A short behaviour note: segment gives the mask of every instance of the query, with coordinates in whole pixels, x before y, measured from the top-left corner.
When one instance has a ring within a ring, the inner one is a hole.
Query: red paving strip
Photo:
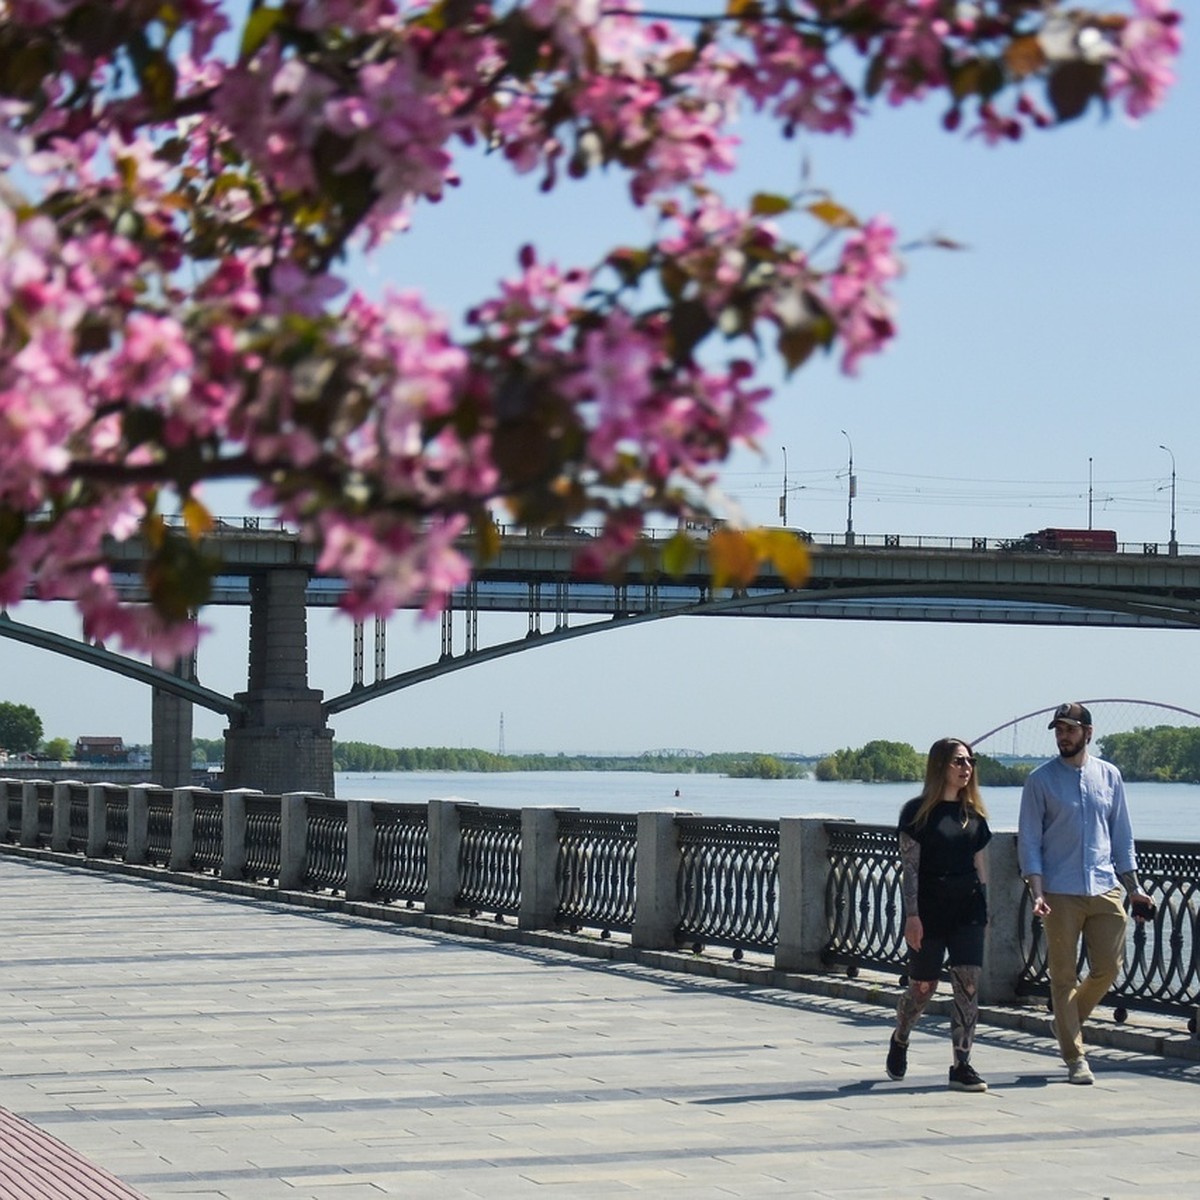
[[[144,1196],[54,1138],[7,1110],[0,1109],[0,1200],[147,1200]]]

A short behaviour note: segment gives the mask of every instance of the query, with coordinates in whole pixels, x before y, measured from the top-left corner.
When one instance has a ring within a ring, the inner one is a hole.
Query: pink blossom
[[[1143,117],[1159,106],[1175,79],[1175,66],[1182,49],[1180,14],[1171,8],[1166,0],[1134,0],[1137,16],[1128,22],[1119,38],[1115,60],[1110,68],[1108,93],[1112,98],[1122,100],[1128,115],[1135,119]]]

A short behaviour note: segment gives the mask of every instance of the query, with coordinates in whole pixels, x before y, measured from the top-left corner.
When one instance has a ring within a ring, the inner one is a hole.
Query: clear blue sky
[[[790,524],[822,532],[845,529],[848,433],[858,478],[856,532],[1012,536],[1045,526],[1088,524],[1089,459],[1093,522],[1132,542],[1168,540],[1172,448],[1179,541],[1200,547],[1200,441],[1196,405],[1200,376],[1200,229],[1194,215],[1200,188],[1198,52],[1189,45],[1170,105],[1138,127],[1094,113],[1068,127],[995,149],[940,133],[936,106],[877,111],[854,139],[780,143],[750,130],[739,188],[792,190],[807,155],[814,180],[862,215],[886,211],[909,241],[935,232],[965,244],[963,252],[917,251],[899,288],[900,338],[851,381],[824,360],[781,385],[761,457],[742,453],[726,472],[726,487],[755,522],[775,523],[787,447]],[[965,627],[803,621],[678,619],[597,635],[476,667],[341,715],[332,722],[337,738],[400,745],[498,746],[501,713],[510,751],[631,751],[672,747],[816,752],[883,736],[923,747],[946,732],[971,737],[1013,716],[1075,696],[1132,696],[1200,708],[1196,683],[1200,633]],[[513,269],[515,248],[528,239],[562,262],[590,263],[613,240],[645,236],[645,218],[627,208],[619,178],[569,186],[548,197],[488,164],[467,164],[465,186],[439,206],[419,212],[413,231],[378,262],[356,270],[365,286],[418,286],[455,314]],[[151,699],[143,688],[0,639],[3,698],[35,706],[49,735],[120,734],[128,741],[149,741]],[[347,689],[351,676],[350,623],[317,611],[310,614],[311,682],[330,696]],[[201,682],[227,693],[245,688],[245,613],[211,613],[219,634],[200,653]],[[439,647],[437,623],[421,628],[406,614],[389,625],[389,673],[434,659]],[[73,631],[76,622],[54,605],[15,609],[16,619]],[[481,642],[521,634],[525,619],[483,619]],[[197,711],[196,734],[218,736],[219,718]]]

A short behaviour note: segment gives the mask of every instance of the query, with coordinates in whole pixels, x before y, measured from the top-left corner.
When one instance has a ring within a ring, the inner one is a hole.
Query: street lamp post
[[[783,476],[782,489],[779,504],[779,514],[781,523],[785,528],[787,525],[787,499],[788,483],[787,450],[786,446],[782,447],[783,459]]]
[[[1160,443],[1159,448],[1165,451],[1169,454],[1172,463],[1170,491],[1171,499],[1171,517],[1170,538],[1168,552],[1170,556],[1178,556],[1178,545],[1176,533],[1176,459],[1171,449]]]
[[[845,541],[847,546],[852,546],[856,543],[853,526],[853,501],[856,491],[856,478],[854,474],[853,445],[849,434],[844,430],[840,430],[847,439],[849,450],[848,473],[848,496],[847,523]]]

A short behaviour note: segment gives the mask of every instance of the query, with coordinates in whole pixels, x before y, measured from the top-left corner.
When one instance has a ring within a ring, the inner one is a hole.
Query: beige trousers
[[[1121,887],[1097,896],[1046,893],[1051,912],[1043,919],[1047,940],[1047,957],[1056,1035],[1064,1062],[1070,1063],[1084,1056],[1083,1023],[1114,983],[1123,963],[1127,924]],[[1090,973],[1081,981],[1078,976],[1079,941],[1082,935],[1087,952]]]

